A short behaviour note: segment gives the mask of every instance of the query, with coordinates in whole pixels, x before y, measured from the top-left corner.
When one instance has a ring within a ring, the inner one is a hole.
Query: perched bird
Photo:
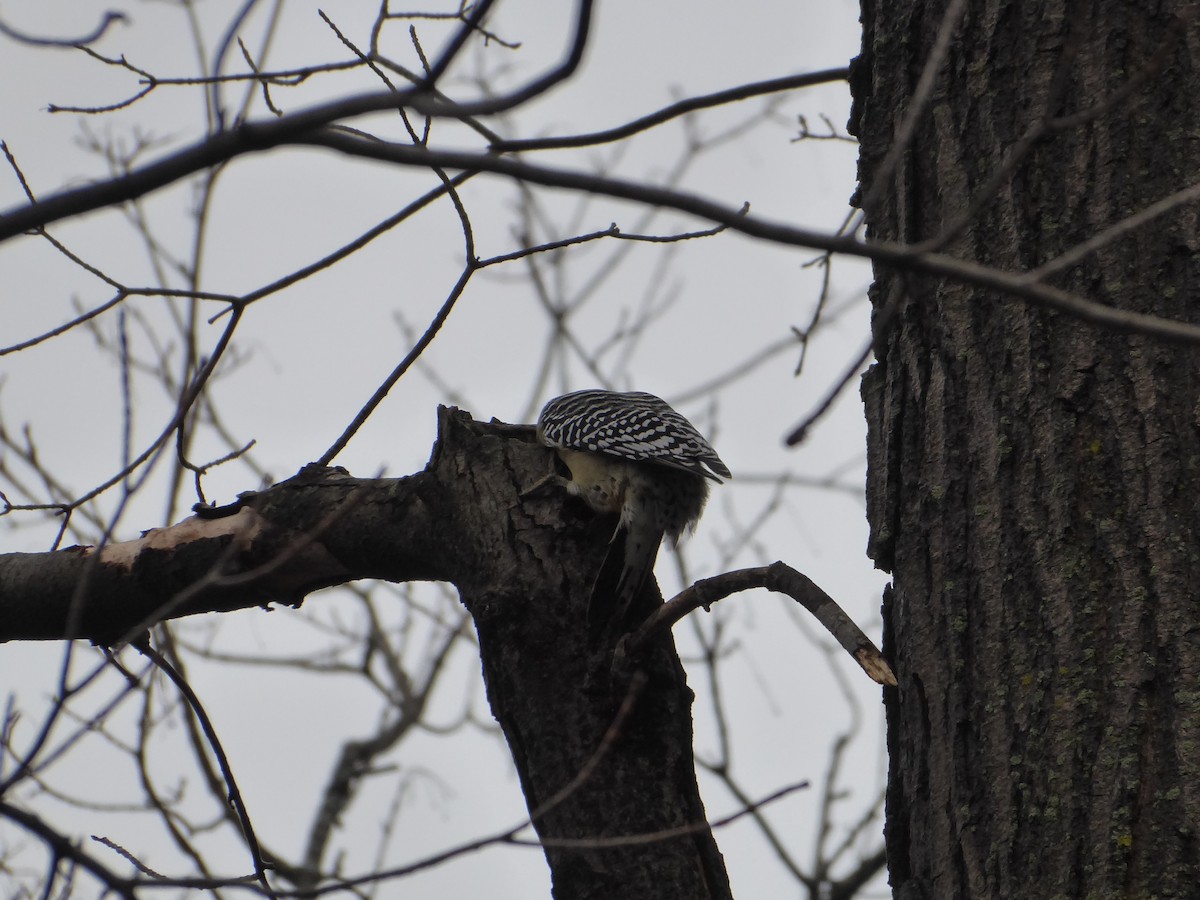
[[[592,589],[588,610],[589,633],[595,638],[611,624],[621,628],[635,623],[629,621],[634,602],[652,570],[664,535],[676,542],[683,532],[694,530],[707,500],[710,479],[716,483],[733,476],[709,443],[690,422],[658,397],[648,393],[583,390],[564,395],[547,402],[539,417],[536,434],[540,442],[555,450],[572,475],[564,484],[569,492],[584,499],[596,512],[620,514],[619,523]]]

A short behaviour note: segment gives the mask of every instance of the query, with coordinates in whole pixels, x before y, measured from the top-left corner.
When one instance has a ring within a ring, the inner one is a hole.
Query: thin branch
[[[1051,286],[1033,282],[1028,273],[1011,272],[937,253],[919,253],[910,246],[888,241],[862,241],[850,235],[838,236],[776,221],[759,218],[699,195],[661,188],[654,185],[535,165],[512,159],[459,151],[435,150],[378,142],[366,142],[327,130],[300,141],[330,148],[353,155],[414,166],[432,166],[497,173],[527,183],[573,189],[680,211],[726,225],[731,230],[773,243],[812,248],[875,260],[902,269],[950,278],[996,291],[1006,299],[1021,299],[1098,326],[1154,337],[1173,343],[1200,344],[1200,326],[1142,313],[1116,309]],[[4,231],[0,220],[0,239]]]
[[[127,108],[151,93],[158,85],[157,79],[150,73],[131,64],[123,55],[115,59],[107,57],[85,46],[78,47],[93,58],[107,65],[125,69],[139,76],[139,82],[145,86],[134,94],[125,99],[108,105],[93,107],[85,107],[65,106],[51,103],[47,107],[47,112],[60,113],[102,114]]]
[[[881,845],[877,850],[861,860],[859,864],[851,873],[834,883],[829,893],[829,900],[852,900],[866,884],[885,868],[887,863],[887,848]]]
[[[160,653],[151,646],[148,634],[145,640],[136,642],[136,648],[156,665],[172,682],[183,697],[200,724],[210,748],[217,759],[228,793],[228,800],[235,810],[248,848],[251,854],[256,876],[269,897],[274,895],[266,875],[269,865],[265,863],[243,799],[233,774],[229,761],[213,725],[197,695],[179,671]]]
[[[534,254],[561,249],[605,238],[650,243],[674,243],[706,237],[714,236],[726,230],[728,226],[721,224],[708,229],[674,234],[659,235],[627,233],[622,231],[616,223],[612,223],[607,228],[533,246],[528,246],[518,250],[478,260],[478,268],[485,268],[498,264],[525,258]]]
[[[129,295],[122,289],[111,299],[47,331],[6,347],[0,347],[0,357],[30,348],[51,339],[87,322],[124,302]]]
[[[460,0],[459,9],[451,13],[404,11],[396,12],[384,10],[380,17],[380,24],[386,20],[453,20],[465,22],[469,22],[466,12],[470,7],[470,0]],[[500,37],[494,32],[483,28],[478,22],[474,22],[474,30],[483,37],[485,45],[495,43],[507,49],[514,50],[519,49],[523,42],[506,40]]]
[[[437,335],[453,310],[478,266],[476,260],[469,260],[461,275],[422,336],[379,386],[339,437],[320,457],[316,464],[326,466],[340,453],[400,379],[415,363]]]
[[[471,178],[474,173],[464,172],[451,179],[449,184],[441,183],[408,204],[403,208],[331,253],[312,263],[247,293],[239,302],[243,307],[284,289],[334,265],[400,224],[445,195],[449,189],[460,186]]]
[[[1200,200],[1200,182],[1165,197],[1104,229],[1092,237],[1028,273],[1025,277],[1031,282],[1038,282],[1073,266],[1090,254],[1148,223],[1158,217],[1186,204]]]
[[[494,0],[482,0],[474,5],[466,17],[462,18],[463,26],[453,35],[436,64],[429,68],[425,80],[425,88],[432,88],[449,67],[473,32],[480,29],[483,20],[494,3]],[[584,31],[586,37],[586,27]]]
[[[951,0],[944,13],[933,45],[897,130],[895,139],[873,177],[873,184],[865,199],[859,205],[862,210],[872,210],[883,192],[891,189],[891,179],[903,155],[909,148],[918,123],[925,113],[932,95],[935,82],[949,51],[952,39],[967,6],[966,0]]]
[[[816,882],[812,877],[804,873],[797,862],[791,856],[776,830],[759,810],[755,808],[752,817],[760,832],[775,853],[781,863],[795,879],[811,892],[817,887]],[[696,760],[698,763],[718,777],[738,802],[748,807],[751,803],[750,797],[733,778],[727,767],[714,767]]]
[[[633,633],[622,638],[616,650],[614,666],[622,666],[637,656],[656,634],[671,627],[691,612],[704,608],[734,593],[759,587],[788,595],[805,607],[855,660],[872,680],[881,685],[896,686],[897,682],[890,667],[876,646],[833,599],[806,576],[781,561],[767,566],[739,570],[700,580],[661,606]]]
[[[717,829],[733,823],[744,817],[755,813],[763,807],[797,791],[809,789],[809,781],[800,781],[781,788],[756,801],[750,802],[729,815],[707,822],[689,823],[655,832],[624,836],[562,839],[548,839],[536,842],[514,839],[512,843],[559,848],[576,848],[583,849],[634,846],[660,842],[712,829]]]
[[[153,456],[177,427],[184,421],[204,386],[208,381],[229,344],[240,318],[241,308],[235,308],[233,317],[224,330],[212,354],[190,385],[182,393],[174,414],[167,425],[147,448],[119,472],[72,502],[72,508],[77,508],[123,480]]]
[[[494,152],[516,152],[534,150],[574,148],[615,142],[692,112],[737,102],[749,98],[821,84],[846,81],[849,69],[841,67],[747,84],[706,95],[684,99],[654,112],[617,127],[586,134],[544,138],[503,140],[495,142],[489,148]]]
[[[314,889],[293,892],[277,891],[279,897],[305,896],[312,897],[349,889],[367,884],[400,878],[425,869],[431,868],[444,862],[490,846],[506,844],[522,846],[589,849],[644,845],[726,826],[769,804],[809,786],[807,780],[783,787],[725,817],[711,821],[687,824],[653,833],[601,838],[528,840],[517,838],[517,834],[529,825],[527,821],[512,829],[457,846],[405,866],[351,879],[342,880]]]
[[[74,842],[58,832],[41,819],[0,799],[0,815],[21,826],[25,831],[40,838],[49,848],[56,865],[59,860],[66,859],[86,870],[102,882],[108,890],[127,900],[136,900],[133,881],[117,874],[78,848]],[[53,882],[48,879],[48,886]]]
[[[897,294],[879,308],[872,324],[872,339],[868,341],[858,356],[846,369],[842,377],[830,388],[825,397],[809,415],[786,436],[785,441],[786,446],[794,446],[805,440],[810,430],[832,407],[835,401],[859,373],[870,358],[877,343],[891,327],[895,316],[900,306],[898,299],[904,294]],[[911,290],[906,273],[901,273],[901,281]]]
[[[1163,69],[1167,55],[1184,33],[1183,18],[1177,17],[1170,21],[1156,53],[1118,88],[1087,108],[1066,116],[1056,117],[1070,84],[1070,67],[1079,53],[1084,31],[1088,26],[1076,21],[1068,34],[1052,82],[1041,102],[1042,112],[1025,130],[1021,137],[1004,151],[1002,159],[963,209],[934,236],[915,245],[921,251],[938,251],[957,238],[995,198],[996,193],[1040,141],[1053,133],[1079,127],[1110,113],[1131,97]]]
[[[0,21],[0,34],[18,42],[32,46],[51,47],[69,49],[86,49],[86,45],[99,40],[114,23],[126,23],[129,19],[123,12],[107,11],[101,21],[91,33],[75,38],[45,38],[22,33]]]

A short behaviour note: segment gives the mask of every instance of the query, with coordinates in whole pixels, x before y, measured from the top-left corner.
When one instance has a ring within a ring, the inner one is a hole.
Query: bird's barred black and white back
[[[561,396],[548,402],[540,413],[537,429],[540,440],[548,446],[603,454],[633,461],[664,465],[701,475],[719,483],[722,478],[732,478],[731,473],[710,444],[689,421],[657,396],[643,392],[615,392],[600,390],[582,390]]]

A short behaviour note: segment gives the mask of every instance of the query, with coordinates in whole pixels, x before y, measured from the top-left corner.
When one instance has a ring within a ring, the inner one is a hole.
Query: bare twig
[[[1102,230],[1090,238],[1028,273],[1025,277],[1031,282],[1040,282],[1053,275],[1070,268],[1092,253],[1114,242],[1158,217],[1189,203],[1200,201],[1200,182],[1165,197],[1137,212]]]
[[[233,774],[232,768],[214,727],[198,696],[178,670],[160,653],[151,646],[147,635],[145,639],[135,642],[138,650],[153,662],[172,682],[183,697],[202,728],[210,748],[218,761],[228,792],[228,799],[237,814],[247,846],[251,854],[256,876],[268,896],[275,897],[265,872],[272,867],[264,861],[247,809]]]
[[[633,633],[622,639],[617,648],[616,664],[621,665],[638,654],[656,634],[669,628],[690,613],[710,605],[734,593],[759,587],[788,595],[804,606],[858,663],[872,680],[884,686],[895,686],[897,682],[891,669],[874,643],[866,636],[833,599],[803,574],[780,561],[767,566],[739,570],[700,580],[661,606]]]
[[[136,900],[133,881],[116,873],[77,847],[75,843],[35,815],[0,799],[0,815],[19,825],[27,832],[40,838],[50,850],[54,863],[53,870],[57,870],[60,860],[66,860],[90,873],[104,884],[108,891],[128,900]],[[53,878],[48,876],[46,888],[53,888]]]
[[[779,78],[748,84],[702,96],[694,97],[679,101],[655,112],[614,128],[586,134],[543,138],[502,140],[493,142],[490,149],[495,152],[511,152],[582,147],[615,142],[626,138],[692,112],[733,103],[753,97],[827,83],[845,81],[849,70],[843,67]]]
[[[340,453],[404,374],[412,367],[436,336],[445,323],[478,266],[476,261],[470,260],[440,308],[421,337],[379,386],[339,437],[321,456],[317,461],[319,465],[327,465]]]

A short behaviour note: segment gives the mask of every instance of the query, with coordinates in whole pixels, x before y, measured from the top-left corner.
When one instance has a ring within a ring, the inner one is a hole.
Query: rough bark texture
[[[601,520],[553,485],[522,498],[522,493],[548,472],[551,454],[533,443],[533,427],[475,423],[464,413],[442,409],[438,443],[426,471],[401,479],[354,479],[339,470],[308,467],[295,478],[232,505],[103,549],[75,548],[54,553],[0,555],[0,640],[86,637],[105,642],[131,637],[162,618],[250,607],[273,601],[297,603],[318,587],[369,577],[398,581],[439,579],[455,583],[476,624],[489,702],[509,742],[529,808],[541,812],[534,824],[544,842],[557,900],[622,897],[713,900],[731,897],[728,879],[699,796],[692,757],[691,694],[668,631],[617,677],[610,675],[611,652],[587,647],[586,600],[615,522]]]
[[[1200,447],[1200,351],[1095,328],[973,288],[880,270],[872,294],[877,312],[894,303],[890,324],[877,314],[877,362],[863,383],[869,427],[868,497],[873,559],[895,576],[884,603],[886,647],[900,682],[887,698],[890,759],[886,836],[891,881],[898,898],[1096,897],[1195,897],[1200,889]],[[1196,23],[1175,20],[1187,3],[1059,2],[1016,4],[971,1],[909,150],[878,201],[865,210],[872,236],[915,243],[931,238],[968,209],[1019,142],[1044,117],[1084,116],[1043,133],[947,252],[1014,271],[1032,269],[1165,195],[1200,181],[1200,39]],[[1196,206],[1184,207],[1108,245],[1051,281],[1099,302],[1195,323],[1200,321],[1200,269]],[[863,1],[864,50],[852,77],[864,194],[870,193],[934,41],[945,3]]]
[[[462,498],[455,506],[473,519],[454,531],[473,536],[487,552],[471,555],[472,565],[454,580],[477,626],[489,701],[510,745],[529,809],[537,810],[566,788],[569,793],[535,822],[546,849],[557,900],[593,898],[730,898],[723,861],[705,819],[693,768],[690,692],[669,632],[660,639],[638,666],[647,678],[626,715],[618,714],[634,681],[607,677],[607,653],[587,648],[586,606],[594,574],[601,562],[614,522],[602,519],[552,485],[520,503],[517,495],[546,474],[550,456],[538,447],[514,454],[513,443],[466,419],[445,417],[439,447],[430,466],[443,472],[442,483],[462,486]],[[570,790],[580,772],[593,761],[607,734],[609,738],[591,774]],[[656,840],[656,833],[699,824],[697,832]],[[589,841],[629,837],[630,843],[610,847],[586,846]],[[553,841],[581,841],[584,846],[555,847]]]

